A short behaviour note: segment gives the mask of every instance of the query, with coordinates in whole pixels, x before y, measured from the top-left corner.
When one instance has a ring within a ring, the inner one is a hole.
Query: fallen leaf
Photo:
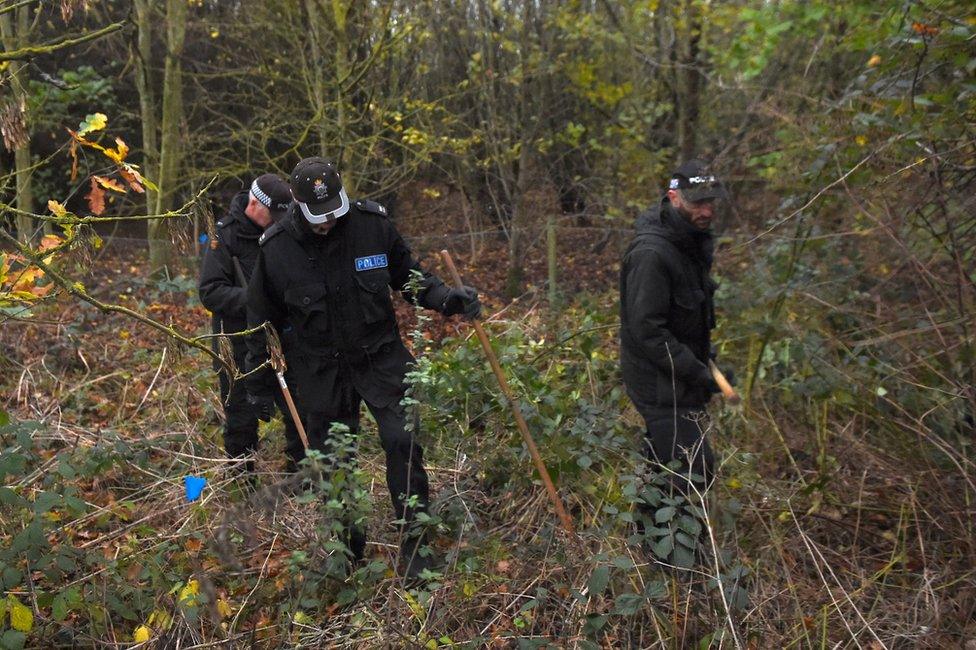
[[[30,608],[26,607],[15,596],[8,596],[8,604],[10,619],[10,624],[13,629],[21,632],[28,633],[32,630],[33,624],[33,613]]]
[[[133,636],[133,640],[137,643],[144,643],[150,640],[151,634],[151,629],[145,625],[141,625],[135,629]]]

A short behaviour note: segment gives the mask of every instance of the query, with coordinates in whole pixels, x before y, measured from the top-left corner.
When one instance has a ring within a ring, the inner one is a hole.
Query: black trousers
[[[386,479],[393,507],[395,519],[413,520],[416,512],[426,511],[429,501],[429,480],[423,464],[423,450],[415,435],[419,430],[419,418],[414,418],[412,431],[407,431],[407,415],[405,407],[396,400],[392,404],[382,407],[366,402],[367,407],[377,422],[381,444],[386,456]],[[353,436],[358,435],[361,404],[364,400],[350,383],[343,381],[340,389],[347,393],[340,401],[342,405],[341,411],[332,413],[309,411],[306,420],[310,446],[327,454],[333,451],[330,431],[333,423],[337,422],[347,426]],[[416,497],[414,507],[407,503],[411,497]]]
[[[667,466],[673,461],[677,461],[674,473],[668,472],[671,484],[677,492],[688,495],[695,491],[704,492],[714,477],[714,454],[704,433],[708,417],[704,409],[680,407],[674,411],[667,412],[663,409],[639,409],[646,425],[646,444],[645,455],[652,463]]]
[[[221,369],[219,373],[219,380],[221,400],[224,405],[225,421],[223,436],[225,451],[230,458],[253,453],[258,447],[258,419],[253,407],[247,402],[245,381],[236,381],[232,387],[226,373]],[[305,456],[304,448],[285,401],[279,390],[275,390],[275,402],[283,417],[285,432],[285,450],[291,467],[298,464]],[[243,368],[243,357],[238,362],[238,368]]]

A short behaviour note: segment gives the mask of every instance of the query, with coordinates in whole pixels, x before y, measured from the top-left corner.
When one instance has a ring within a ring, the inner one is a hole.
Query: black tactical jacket
[[[249,285],[248,320],[252,327],[268,320],[279,333],[288,366],[290,381],[296,385],[302,409],[329,413],[339,409],[339,383],[351,381],[358,393],[375,406],[387,406],[402,395],[404,374],[413,359],[400,339],[390,291],[396,290],[425,307],[439,308],[449,289],[438,279],[422,270],[381,205],[370,201],[355,201],[327,235],[315,235],[296,205],[282,221],[270,227],[261,238],[258,261]],[[268,358],[262,337],[250,337],[247,369],[254,369]],[[247,385],[254,395],[266,395],[270,389],[266,373],[256,373]],[[412,295],[407,286],[412,271],[420,272],[423,279],[417,296]]]
[[[212,314],[213,332],[238,332],[246,329],[246,290],[237,277],[232,258],[237,257],[246,280],[250,277],[258,256],[258,240],[264,230],[248,218],[244,212],[248,202],[248,191],[242,191],[235,196],[225,217],[216,223],[216,239],[208,244],[203,258],[198,286],[200,301]],[[243,352],[245,344],[240,337],[231,337],[234,347]]]
[[[713,296],[716,285],[709,276],[712,261],[713,241],[710,233],[699,231],[677,212],[666,197],[660,203],[638,217],[636,236],[624,255],[620,274],[621,318],[621,365],[623,378],[628,392],[641,412],[668,411],[674,407],[701,407],[707,403],[715,386],[707,366],[710,349],[710,331],[715,325]]]

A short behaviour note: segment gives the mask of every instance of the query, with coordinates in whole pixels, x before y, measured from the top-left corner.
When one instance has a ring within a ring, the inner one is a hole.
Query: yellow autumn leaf
[[[197,580],[192,579],[181,589],[178,598],[181,603],[186,601],[195,602],[195,598],[199,591],[199,584]]]
[[[144,643],[150,640],[151,634],[151,629],[145,625],[141,625],[136,628],[133,634],[133,640],[137,643]]]
[[[33,613],[30,608],[26,607],[14,596],[9,596],[8,603],[10,618],[10,624],[13,629],[24,633],[28,633],[32,630],[33,624]]]
[[[83,136],[92,132],[104,129],[107,125],[107,116],[102,113],[87,114],[84,121],[79,126],[78,136]]]
[[[49,210],[55,216],[60,218],[66,216],[67,212],[66,208],[61,204],[53,199],[48,201],[47,206]]]
[[[157,609],[151,613],[147,621],[148,625],[155,627],[155,628],[164,630],[169,628],[172,622],[172,618],[167,611]]]
[[[216,608],[219,614],[222,618],[226,618],[231,616],[233,612],[233,609],[229,602],[225,599],[221,598],[216,601]]]
[[[862,147],[866,145],[868,142],[868,138],[863,135],[859,135],[855,137],[855,141],[858,145]]]
[[[418,621],[423,622],[426,618],[426,612],[424,608],[410,592],[404,591],[402,595],[412,613]]]
[[[882,59],[878,54],[873,54],[869,59],[867,63],[868,67],[875,67],[881,63]]]

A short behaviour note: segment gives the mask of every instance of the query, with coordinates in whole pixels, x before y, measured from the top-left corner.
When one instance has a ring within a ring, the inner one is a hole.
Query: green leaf
[[[649,600],[655,600],[667,597],[669,592],[666,584],[662,581],[654,581],[646,584],[643,593],[643,597]]]
[[[614,565],[618,568],[622,570],[629,570],[635,566],[631,557],[624,555],[614,557],[612,561]]]
[[[683,568],[691,568],[694,564],[694,553],[690,550],[683,546],[674,546],[671,561],[673,565]]]
[[[6,630],[0,638],[0,647],[4,650],[20,650],[25,647],[26,639],[26,635],[20,631],[14,630]]]
[[[591,596],[601,593],[605,590],[609,582],[609,567],[605,565],[599,565],[594,570],[588,582],[588,590]]]
[[[678,520],[677,524],[680,529],[686,532],[693,537],[697,537],[702,531],[702,527],[699,521],[693,517],[686,515],[682,515]]]
[[[0,505],[11,506],[9,507],[18,508],[24,507],[27,505],[27,501],[21,497],[12,489],[8,487],[0,487]]]
[[[9,415],[6,411],[0,410],[0,426],[5,426],[10,423],[10,419]]]
[[[619,594],[615,600],[613,614],[622,615],[628,616],[637,613],[646,601],[643,595],[632,593]]]
[[[665,523],[671,521],[675,514],[676,510],[673,506],[667,506],[657,510],[655,514],[655,519],[656,523]]]
[[[678,543],[688,549],[695,549],[697,545],[695,539],[680,531],[675,533],[675,537]]]
[[[67,616],[70,611],[64,596],[59,593],[54,599],[52,605],[52,616],[55,621],[63,621]]]
[[[664,537],[652,546],[653,553],[659,558],[663,560],[668,558],[674,548],[674,543],[673,538],[671,535]]]
[[[587,619],[584,628],[587,634],[593,634],[599,631],[606,623],[609,618],[605,615],[595,615],[591,614],[587,615]]]

